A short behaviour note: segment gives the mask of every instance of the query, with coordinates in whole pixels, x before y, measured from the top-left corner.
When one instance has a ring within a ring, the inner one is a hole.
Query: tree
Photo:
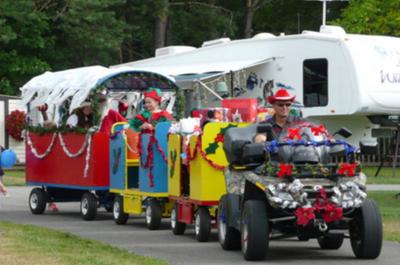
[[[354,33],[365,34],[400,36],[400,14],[398,11],[400,8],[400,1],[396,0],[387,0],[383,1],[377,0],[352,0],[342,14],[342,18],[336,21],[336,22],[344,27],[346,31]]]
[[[21,86],[34,75],[41,73],[46,70],[50,69],[50,65],[41,57],[47,50],[52,49],[53,45],[52,38],[48,36],[49,30],[49,26],[44,13],[36,9],[33,1],[24,1],[2,0],[0,3],[0,93],[5,94],[15,95],[19,93],[18,88]]]
[[[256,12],[259,9],[265,4],[270,1],[268,0],[244,0],[245,2],[245,21],[243,36],[245,38],[249,38],[251,37],[253,32],[252,28],[253,24],[253,19]]]

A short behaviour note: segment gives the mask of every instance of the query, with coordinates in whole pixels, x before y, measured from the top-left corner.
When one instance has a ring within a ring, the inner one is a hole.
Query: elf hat
[[[285,89],[281,88],[272,96],[268,96],[268,101],[271,105],[272,104],[276,101],[289,101],[293,102],[295,98],[296,97],[292,95]]]
[[[161,96],[161,91],[157,88],[149,88],[148,90],[144,92],[144,98],[147,98],[148,97],[153,99],[159,102],[161,102],[162,97]]]

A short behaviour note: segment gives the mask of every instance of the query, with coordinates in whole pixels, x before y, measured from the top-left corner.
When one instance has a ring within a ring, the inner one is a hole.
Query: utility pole
[[[340,1],[349,1],[347,0],[304,0],[307,1],[317,1],[322,2],[322,26],[325,26],[326,24],[326,16],[327,2]]]

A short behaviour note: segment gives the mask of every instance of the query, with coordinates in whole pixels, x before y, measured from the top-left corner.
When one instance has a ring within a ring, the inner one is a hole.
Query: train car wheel
[[[123,208],[123,197],[118,195],[116,197],[115,195],[113,206],[113,215],[115,223],[119,225],[122,225],[127,223],[129,216],[129,214],[124,213]]]
[[[81,199],[81,202],[80,207],[82,218],[87,221],[95,219],[95,218],[97,214],[97,200],[96,196],[93,193],[87,192],[85,193],[84,193]]]
[[[241,245],[240,238],[240,233],[238,230],[231,226],[229,216],[229,195],[223,195],[220,200],[218,208],[217,220],[218,228],[218,236],[221,247],[225,250],[236,250],[240,249]]]
[[[183,223],[178,220],[178,206],[179,205],[175,204],[171,212],[171,218],[170,216],[171,227],[173,234],[178,235],[183,235],[186,229],[186,223]]]
[[[155,199],[150,199],[146,208],[146,224],[149,230],[155,230],[159,229],[161,223],[162,213],[160,203]]]
[[[30,209],[33,214],[43,214],[46,208],[47,198],[47,193],[41,188],[33,188],[29,196],[29,205]]]
[[[200,242],[204,242],[208,241],[211,229],[211,218],[207,207],[199,207],[197,211],[195,217],[195,236],[196,240]]]

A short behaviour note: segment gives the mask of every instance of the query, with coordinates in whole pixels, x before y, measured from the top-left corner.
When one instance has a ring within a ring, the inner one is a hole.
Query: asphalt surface
[[[171,264],[191,264],[195,265],[206,264],[250,264],[244,260],[240,251],[224,251],[220,246],[214,229],[210,242],[202,243],[195,242],[193,229],[189,229],[183,236],[174,236],[169,228],[169,219],[164,221],[160,230],[156,231],[149,231],[145,226],[143,217],[130,218],[127,225],[119,226],[115,224],[110,213],[101,210],[96,221],[82,221],[79,212],[79,203],[58,203],[59,213],[47,212],[42,215],[32,215],[29,210],[27,202],[29,193],[31,188],[21,187],[19,188],[10,188],[10,197],[0,196],[0,220],[6,220],[23,224],[31,224],[69,232],[85,238],[98,240],[129,251],[166,260]],[[344,245],[338,250],[321,250],[316,240],[311,240],[307,242],[301,242],[294,239],[270,241],[269,255],[266,260],[256,263],[263,264],[344,264],[400,264],[400,244],[391,242],[384,242],[381,255],[377,260],[357,260],[352,253],[349,240],[345,240]],[[396,187],[385,187],[386,190],[400,190],[400,185]],[[375,189],[383,189],[383,187],[373,185]],[[373,187],[368,187],[370,191]]]

